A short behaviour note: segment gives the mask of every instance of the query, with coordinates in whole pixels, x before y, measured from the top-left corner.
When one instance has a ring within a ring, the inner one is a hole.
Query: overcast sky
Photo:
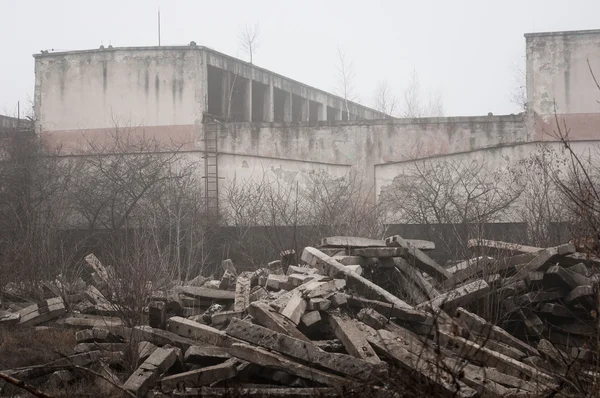
[[[586,0],[435,0],[390,1],[326,0],[230,0],[224,1],[184,0],[0,0],[0,113],[14,113],[17,101],[27,104],[33,96],[34,76],[34,60],[31,55],[43,49],[68,50],[96,48],[103,44],[117,46],[149,46],[157,44],[157,8],[161,10],[162,45],[185,45],[192,40],[227,54],[245,58],[239,47],[237,37],[241,26],[259,24],[261,38],[260,47],[254,58],[255,64],[310,85],[329,91],[334,91],[338,42],[355,66],[355,85],[359,102],[372,106],[374,90],[379,80],[386,80],[400,98],[413,70],[417,71],[424,94],[439,91],[444,99],[445,113],[450,116],[460,115],[507,114],[520,111],[509,99],[517,84],[517,68],[524,68],[525,44],[523,34],[528,32],[593,29],[599,28],[600,0]]]

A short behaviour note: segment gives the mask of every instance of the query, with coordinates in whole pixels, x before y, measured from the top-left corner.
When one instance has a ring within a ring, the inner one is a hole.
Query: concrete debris
[[[137,396],[228,396],[232,393],[276,397],[312,396],[319,391],[325,396],[400,396],[396,389],[402,385],[407,395],[426,384],[428,396],[493,397],[568,394],[569,383],[562,383],[564,372],[576,370],[581,378],[592,383],[599,377],[594,368],[598,360],[598,285],[600,260],[582,259],[572,243],[546,248],[489,240],[470,240],[467,245],[472,257],[445,267],[425,253],[436,248],[432,242],[393,236],[383,239],[338,236],[321,238],[319,247],[280,251],[280,258],[253,270],[227,259],[221,263],[219,277],[199,275],[187,282],[175,280],[163,290],[152,289],[144,301],[145,326],[127,327],[129,308],[114,292],[127,284],[115,280],[115,271],[92,254],[85,257],[90,278],[69,283],[62,278],[39,283],[45,299],[15,300],[23,296],[13,285],[5,296],[0,289],[0,328],[71,327],[78,343],[71,357],[39,366],[2,370],[5,374],[24,379],[45,376],[46,386],[57,388],[73,382],[83,374],[71,365],[85,366],[104,376],[95,383],[113,395],[120,394],[116,386]],[[135,372],[123,374],[123,362],[133,353],[137,360]]]

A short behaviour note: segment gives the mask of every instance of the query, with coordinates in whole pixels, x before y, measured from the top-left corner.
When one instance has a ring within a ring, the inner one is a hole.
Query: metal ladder
[[[217,122],[212,121],[204,123],[204,155],[205,173],[204,177],[205,181],[205,200],[207,217],[213,221],[217,219],[219,214],[219,186],[218,182],[219,178],[218,173],[218,133],[219,127]]]

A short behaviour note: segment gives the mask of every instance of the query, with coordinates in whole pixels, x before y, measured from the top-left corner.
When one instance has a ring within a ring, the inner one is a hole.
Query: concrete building
[[[86,136],[100,138],[119,125],[166,141],[176,142],[193,157],[205,162],[204,172],[214,165],[213,183],[217,186],[235,178],[250,178],[264,172],[287,182],[297,181],[304,173],[322,169],[334,176],[343,176],[354,170],[377,192],[419,158],[483,158],[491,169],[507,162],[515,164],[535,150],[537,143],[553,141],[554,100],[557,105],[558,116],[566,121],[573,131],[571,137],[581,141],[577,146],[584,149],[599,139],[596,129],[600,116],[597,100],[600,95],[588,68],[588,60],[600,79],[600,31],[588,31],[526,34],[528,112],[520,115],[429,118],[419,119],[392,119],[374,110],[355,103],[346,104],[343,99],[242,61],[194,44],[182,47],[112,48],[35,55],[36,84],[35,93],[36,130],[50,140],[62,144],[67,151],[76,149]],[[221,123],[203,123],[207,114],[215,116]]]

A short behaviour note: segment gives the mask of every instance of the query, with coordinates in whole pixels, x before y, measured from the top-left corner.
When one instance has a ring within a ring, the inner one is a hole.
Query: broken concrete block
[[[103,342],[108,339],[110,334],[108,329],[100,328],[93,328],[91,329],[86,329],[76,332],[75,336],[78,343],[97,342]]]
[[[159,378],[164,373],[174,365],[177,360],[181,355],[181,351],[177,348],[169,347],[162,347],[155,350],[140,366],[129,378],[123,385],[124,389],[134,394],[138,397],[143,397]]]
[[[311,311],[317,310],[318,311],[327,311],[331,306],[331,302],[327,299],[320,297],[315,297],[317,298],[313,298],[309,299],[307,309]]]
[[[306,313],[302,316],[301,321],[305,326],[309,327],[321,321],[320,311],[312,311]]]
[[[148,325],[154,328],[165,329],[166,323],[166,303],[161,301],[152,301],[148,303]]]
[[[307,308],[307,303],[305,299],[298,295],[292,297],[286,306],[281,312],[282,315],[286,317],[290,320],[296,325],[298,325]]]
[[[211,327],[218,327],[223,326],[228,323],[231,319],[236,318],[241,318],[243,313],[244,312],[235,310],[231,311],[225,311],[213,313],[211,316]]]
[[[249,303],[264,299],[268,296],[268,292],[262,287],[260,286],[255,286],[252,290],[249,296]]]
[[[51,375],[46,384],[47,388],[52,389],[64,388],[70,383],[76,379],[73,373],[68,370],[60,370],[56,371]]]
[[[333,308],[337,308],[341,306],[346,304],[348,302],[346,294],[342,293],[335,293],[328,297],[333,307]]]
[[[230,288],[234,288],[236,283],[236,277],[234,273],[227,271],[226,270],[220,281],[218,288],[220,290],[230,290]]]
[[[139,360],[143,362],[144,361],[157,349],[157,346],[148,341],[142,341],[138,343],[137,351]]]
[[[235,276],[237,273],[233,263],[232,260],[228,259],[224,259],[221,264],[221,268],[226,272],[228,272]]]
[[[266,287],[273,290],[278,290],[283,289],[288,286],[287,285],[288,281],[288,276],[284,275],[269,274],[266,280]]]
[[[234,311],[241,312],[245,311],[249,305],[250,301],[251,279],[249,273],[243,272],[237,279],[236,283],[235,294],[234,307]]]
[[[485,281],[481,279],[456,288],[440,295],[432,300],[420,304],[416,307],[420,309],[431,308],[435,309],[438,308],[449,309],[456,308],[486,295],[490,290],[489,286]]]

